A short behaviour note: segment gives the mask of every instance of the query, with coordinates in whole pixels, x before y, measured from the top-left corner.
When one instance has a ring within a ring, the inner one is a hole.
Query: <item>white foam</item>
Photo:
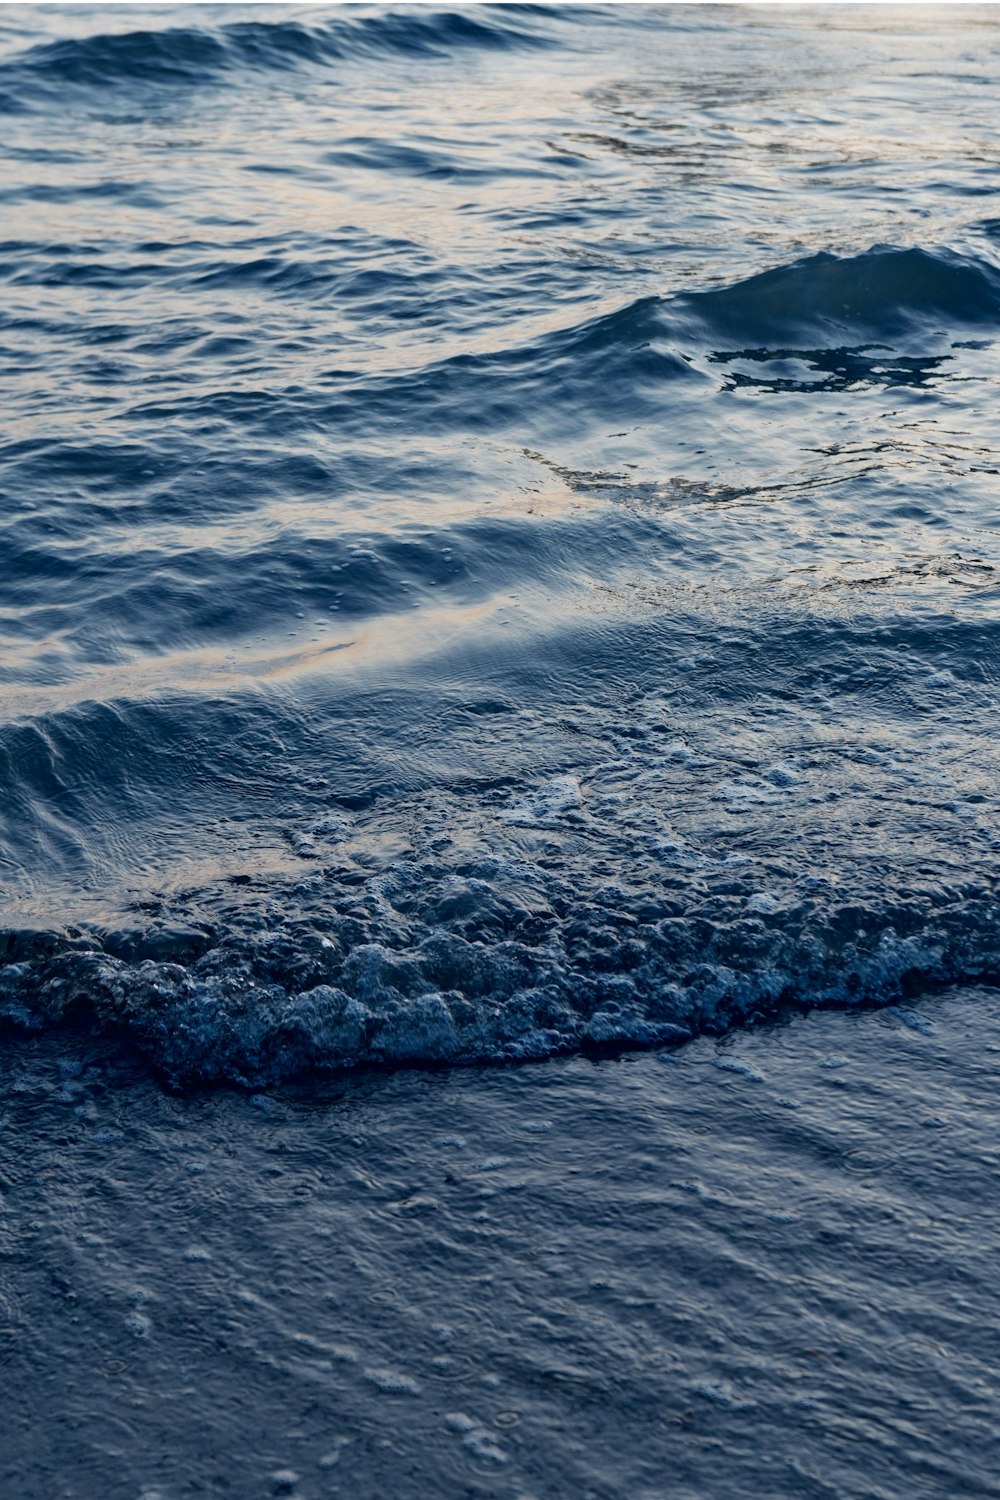
[[[329,842],[341,841],[351,833],[351,825],[348,819],[342,814],[333,812],[327,812],[314,820],[308,827],[308,833],[315,837],[320,837]]]
[[[525,794],[501,812],[500,816],[504,821],[528,826],[556,818],[567,813],[580,810],[584,804],[579,780],[573,775],[562,775],[554,778],[532,792]]]
[[[755,914],[772,915],[781,909],[781,900],[775,895],[766,891],[752,893],[746,900],[746,910]]]
[[[788,787],[793,785],[801,779],[801,774],[795,766],[788,762],[783,761],[773,765],[764,772],[764,779],[779,787]]]

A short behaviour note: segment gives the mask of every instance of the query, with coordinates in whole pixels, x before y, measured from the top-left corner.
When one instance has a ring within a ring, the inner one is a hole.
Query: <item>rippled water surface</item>
[[[867,999],[996,971],[997,550],[994,436],[1000,277],[995,80],[1000,34],[994,10],[632,8],[29,10],[3,12],[3,337],[2,862],[8,1013],[38,1019],[88,1005],[177,1076],[247,1078],[357,1060],[539,1056],[592,1042],[648,1043],[743,1018],[782,999]]]
[[[554,1091],[610,1053],[655,1052],[593,1071],[606,1101],[639,1066],[669,1091],[658,1055],[798,1008],[888,1006],[916,1020],[940,1002],[969,1043],[1000,973],[1000,552],[996,442],[1000,321],[1000,12],[994,7],[285,6],[13,7],[0,8],[0,1014],[12,1062],[4,1097],[48,1095],[50,1072],[91,1129],[80,1061],[126,1040],[141,1073],[93,1085],[145,1120],[142,1150],[122,1136],[120,1182],[146,1180],[162,1110],[197,1131],[195,1086],[307,1090],[352,1069],[393,1119],[388,1067],[547,1061],[458,1085],[513,1125],[525,1090]],[[420,1468],[415,1420],[398,1463],[373,1446],[342,1492],[329,1476],[301,1494],[663,1495],[656,1471],[557,1452],[497,1480],[502,1442],[476,1404],[446,1406],[458,1468]],[[676,1494],[892,1495],[989,1494],[985,1415],[935,1469],[910,1468],[922,1378],[910,1372],[873,1483],[862,1446],[828,1484],[823,1457],[801,1471],[753,1469],[797,1428],[787,1412],[737,1473],[692,1464]],[[17,1462],[18,1495],[145,1495],[296,1490],[280,1454],[247,1471],[118,1466],[142,1425],[104,1443],[95,1471]],[[36,1136],[80,1203],[93,1188],[56,1113],[22,1114],[5,1115],[19,1162]],[[579,1123],[610,1136],[579,1168],[596,1176],[642,1155],[647,1117],[608,1103]],[[598,1292],[589,1307],[625,1387],[651,1346]],[[690,1316],[703,1332],[732,1317],[713,1298],[737,1251],[713,1226]],[[681,1423],[700,1380],[717,1412],[746,1413],[740,1376],[693,1366],[675,1393]],[[137,1339],[157,1328],[162,1266],[120,1273]],[[212,1147],[258,1186],[269,1169],[219,1102]],[[809,1271],[755,1246],[756,1290],[804,1276],[777,1322],[809,1306]],[[869,1082],[878,1075],[881,1021],[822,1016],[838,1055],[864,1035]],[[933,1071],[901,1070],[881,1108],[923,1120]],[[445,1304],[463,1282],[458,1232],[444,1232],[427,1296]],[[981,1199],[978,1145],[955,1146],[967,1229]],[[987,1389],[978,1344],[958,1385],[933,1366],[966,1415]],[[289,1117],[301,1161],[321,1151],[323,1102]],[[740,1176],[771,1171],[764,1128],[749,1106]],[[910,1177],[896,1186],[907,1236],[938,1212]],[[358,1267],[397,1220],[352,1218]],[[402,1400],[385,1347],[358,1389]],[[103,1333],[84,1317],[65,1354],[86,1369]],[[274,1203],[248,1194],[238,1258]],[[210,1195],[189,1203],[192,1246],[209,1242]],[[182,1346],[162,1354],[161,1391],[187,1382]],[[856,1287],[879,1275],[881,1248],[861,1235]],[[617,1436],[650,1422],[663,1393],[655,1381]],[[607,1271],[610,1241],[571,1273],[596,1288]],[[282,1277],[285,1252],[264,1237],[256,1275]],[[449,1133],[445,1084],[420,1124]],[[566,1211],[550,1178],[535,1230]],[[844,1348],[889,1335],[847,1319]],[[167,1242],[177,1197],[147,1209]],[[719,1101],[705,1093],[699,1130],[711,1133]],[[898,1273],[935,1281],[934,1256]],[[640,1213],[625,1169],[620,1214]],[[808,1183],[811,1145],[789,1145]],[[129,1238],[97,1217],[85,1234]],[[852,1197],[843,1223],[870,1222]],[[642,1235],[618,1253],[652,1256]],[[953,1326],[926,1337],[958,1349]],[[980,1278],[974,1234],[962,1254]]]
[[[7,1047],[0,1063],[4,1132],[27,1146],[4,1170],[5,1232],[19,1259],[0,1262],[0,1350],[5,1380],[0,1486],[19,1500],[187,1500],[187,1496],[367,1500],[747,1500],[976,1500],[997,1495],[996,1279],[999,1010],[997,990],[952,992],[921,1007],[811,1016],[670,1052],[597,1063],[576,1056],[534,1068],[413,1072],[255,1095],[151,1096],[145,1078],[91,1046],[69,1067],[47,1037]]]

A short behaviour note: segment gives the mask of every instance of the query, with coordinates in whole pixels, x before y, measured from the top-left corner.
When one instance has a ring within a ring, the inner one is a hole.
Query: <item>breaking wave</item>
[[[894,1003],[934,986],[971,980],[1000,981],[1000,908],[995,884],[972,881],[950,891],[843,900],[823,877],[803,879],[794,897],[747,888],[736,875],[687,911],[674,892],[633,892],[613,883],[586,898],[538,864],[493,858],[472,859],[447,869],[419,862],[341,889],[326,919],[271,924],[249,932],[169,923],[96,938],[77,933],[11,932],[6,935],[7,964],[0,969],[0,1015],[27,1028],[84,1020],[127,1037],[172,1081],[265,1084],[307,1071],[374,1065],[479,1063],[540,1059],[567,1052],[658,1046],[764,1019],[787,1005]],[[557,819],[569,802],[564,784],[542,792]]]
[[[767,28],[746,27],[741,69],[732,68],[731,29],[671,9],[483,7],[184,13],[184,17],[11,21],[0,39],[10,233],[0,245],[0,355],[12,379],[3,464],[0,769],[0,1010],[12,1025],[94,1024],[124,1034],[170,1078],[258,1083],[303,1069],[538,1058],[573,1049],[658,1045],[800,1004],[883,1002],[935,985],[996,975],[997,598],[993,344],[1000,326],[996,220],[956,213],[994,188],[980,145],[993,127],[986,89],[964,90],[965,117],[949,148],[949,190],[891,120],[855,171],[858,121],[816,81],[814,39],[776,74]],[[797,128],[771,98],[809,106]]]
[[[436,734],[421,728],[426,706],[415,674],[408,706],[398,697],[338,699],[329,731],[313,720],[316,758],[285,766],[245,720],[232,722],[233,744],[217,744],[210,780],[224,767],[234,780],[213,790],[228,808],[242,773],[255,815],[277,814],[283,869],[237,853],[228,876],[198,887],[149,889],[110,915],[68,928],[9,927],[2,940],[0,1015],[22,1027],[88,1023],[122,1034],[172,1080],[261,1084],[311,1069],[525,1060],[576,1050],[655,1046],[761,1019],[788,1005],[894,1003],[935,985],[1000,978],[1000,922],[990,712],[995,634],[989,626],[946,627],[931,615],[922,631],[872,617],[852,625],[756,618],[722,648],[719,620],[651,621],[645,641],[631,629],[629,651],[650,686],[614,706],[605,690],[580,699],[588,672],[548,651],[549,689],[534,684],[526,709],[523,667],[515,657],[504,679],[494,661],[490,694],[447,701],[439,667]],[[205,790],[189,780],[199,747],[177,743],[168,762],[138,753],[152,719],[128,752],[71,780],[99,798],[87,816],[94,829],[143,817],[132,782],[153,764],[170,767],[154,822],[161,833],[176,802],[203,818]],[[365,762],[373,715],[394,725],[395,757]],[[817,690],[810,724],[788,700],[807,662]],[[589,668],[608,667],[624,645],[621,634],[593,647]],[[943,727],[959,711],[982,729],[960,742]],[[711,674],[688,658],[692,643],[715,640]],[[767,638],[771,661],[766,683],[749,668]],[[335,722],[342,740],[333,757],[321,749]],[[58,806],[59,790],[48,784],[40,800]],[[176,704],[168,721],[185,734]]]

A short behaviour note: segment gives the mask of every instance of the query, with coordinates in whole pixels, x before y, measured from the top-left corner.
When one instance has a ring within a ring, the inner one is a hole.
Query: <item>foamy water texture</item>
[[[1000,592],[995,445],[1000,286],[995,9],[300,8],[6,9],[0,17],[2,484],[0,607],[0,1012],[14,1028],[92,1027],[126,1035],[169,1079],[261,1085],[304,1072],[371,1064],[483,1062],[665,1044],[761,1018],[788,1005],[886,1003],[998,974]]]

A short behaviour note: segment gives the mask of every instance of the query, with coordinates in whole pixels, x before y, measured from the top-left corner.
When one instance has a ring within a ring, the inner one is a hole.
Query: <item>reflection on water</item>
[[[996,435],[1000,252],[995,7],[0,6],[0,1357],[6,1374],[0,1491],[18,1499],[180,1500],[181,1495],[540,1500],[953,1497],[994,1493],[990,1375],[996,1299],[992,1222],[1000,963],[1000,575]]]
[[[995,341],[999,326],[992,12],[739,12],[645,8],[406,10],[11,11],[0,54],[8,226],[0,248],[0,354],[6,379],[0,663],[0,888],[12,962],[1,973],[6,1013],[35,1021],[89,1007],[176,1076],[248,1078],[362,1061],[537,1056],[582,1046],[644,1044],[757,1015],[790,998],[877,998],[990,970],[995,853],[983,776],[995,757]]]
[[[747,349],[729,352],[716,351],[709,357],[712,362],[730,366],[725,375],[725,388],[755,387],[775,392],[784,391],[845,390],[863,383],[896,386],[926,387],[952,357],[948,355],[933,356],[922,359],[895,356],[887,345],[864,345],[851,348],[815,350],[797,349]],[[739,360],[751,366],[767,366],[761,370],[735,368]]]

